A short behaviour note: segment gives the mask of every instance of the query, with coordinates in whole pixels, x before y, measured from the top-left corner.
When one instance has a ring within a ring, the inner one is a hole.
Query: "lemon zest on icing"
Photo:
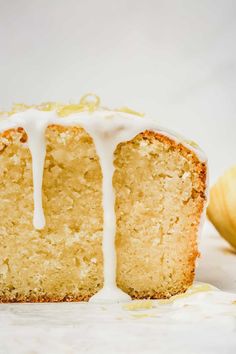
[[[12,108],[11,112],[8,112],[9,117],[10,116],[16,113],[22,112],[27,110],[31,108],[33,108],[33,106],[32,105],[28,105],[21,103],[15,103]]]
[[[127,304],[125,304],[121,307],[124,307],[122,308],[128,311],[134,311],[138,310],[149,309],[153,308],[153,304],[151,300],[142,300],[138,301],[133,301]]]
[[[116,109],[117,112],[121,112],[135,115],[140,117],[144,117],[144,113],[141,113],[133,110],[127,107],[122,107],[118,109]]]
[[[45,111],[47,112],[55,110],[57,111],[61,109],[64,105],[59,103],[53,102],[46,102],[39,104],[33,107],[41,111]]]
[[[75,113],[83,112],[84,111],[93,112],[99,108],[100,106],[100,98],[96,95],[92,93],[88,93],[81,97],[80,102],[77,104],[73,104],[65,105],[57,110],[58,115],[62,117],[68,116],[69,115]]]
[[[60,108],[57,110],[58,116],[63,117],[65,117],[71,114],[76,113],[82,112],[86,109],[85,108],[83,105],[79,104],[71,104],[69,105],[65,105]]]
[[[185,138],[185,143],[186,143],[191,146],[195,148],[199,148],[199,146],[195,141],[191,140],[186,140]]]
[[[176,299],[185,298],[186,298],[198,293],[211,291],[214,289],[211,285],[207,284],[201,284],[199,285],[194,285],[189,288],[186,292],[182,294],[178,294],[173,296],[168,299],[162,299],[158,300],[158,304],[169,304],[173,303]]]
[[[88,108],[89,111],[94,111],[98,108],[100,107],[100,97],[95,94],[91,93],[89,93],[84,95],[83,95],[80,100],[80,104],[87,108]]]
[[[70,114],[83,112],[85,111],[89,112],[93,112],[100,109],[110,110],[109,108],[103,107],[101,105],[100,97],[95,94],[91,93],[87,93],[81,97],[79,103],[75,103],[65,104],[54,102],[45,102],[40,104],[34,105],[28,105],[21,103],[14,104],[10,112],[0,112],[0,117],[12,116],[13,114],[25,111],[29,109],[36,109],[40,111],[56,111],[59,117],[65,117],[70,115]],[[133,110],[127,107],[122,107],[118,109],[116,109],[113,111],[126,113],[142,117],[145,115]]]

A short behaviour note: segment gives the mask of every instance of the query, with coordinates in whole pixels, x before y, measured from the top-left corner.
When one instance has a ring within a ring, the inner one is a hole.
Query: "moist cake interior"
[[[32,224],[33,210],[33,190],[31,156],[27,143],[27,136],[24,129],[10,130],[1,134],[0,139],[0,288],[0,301],[68,301],[87,300],[103,286],[103,258],[102,247],[103,225],[102,190],[102,172],[92,139],[85,130],[79,127],[66,127],[51,125],[46,130],[46,155],[43,182],[43,205],[47,224],[43,230],[36,230]],[[119,144],[115,153],[115,170],[113,181],[116,198],[115,204],[117,225],[116,240],[117,264],[117,285],[134,298],[164,298],[185,291],[193,281],[196,257],[198,256],[197,239],[199,224],[205,201],[206,173],[206,165],[197,158],[194,152],[162,134],[145,131],[130,141]]]

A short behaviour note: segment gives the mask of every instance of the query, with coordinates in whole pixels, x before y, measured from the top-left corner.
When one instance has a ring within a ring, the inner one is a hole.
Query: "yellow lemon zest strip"
[[[117,109],[114,111],[121,112],[131,114],[141,117],[144,117],[144,113],[140,113],[131,109],[127,107],[122,107]]]
[[[177,299],[181,298],[185,298],[197,293],[203,292],[207,292],[213,290],[212,286],[208,284],[203,284],[199,285],[195,285],[190,287],[187,292],[183,294],[179,294],[175,295],[168,299],[162,299],[158,300],[158,304],[168,304],[172,303]]]
[[[123,308],[124,309],[130,311],[140,310],[145,309],[149,309],[153,308],[153,304],[151,300],[141,300],[139,301],[133,301],[129,303],[122,306]]]
[[[185,140],[185,144],[186,143],[191,146],[195,148],[199,148],[199,146],[195,141],[191,140]]]
[[[10,116],[16,113],[25,111],[31,108],[37,109],[41,111],[56,111],[59,117],[65,117],[71,114],[85,111],[92,112],[96,111],[100,107],[106,110],[111,110],[100,106],[100,98],[96,95],[92,93],[88,93],[80,98],[79,103],[64,104],[53,102],[47,102],[36,105],[27,105],[22,103],[14,104],[11,111],[7,112],[0,112],[0,116]],[[114,110],[117,112],[121,112],[130,114],[142,117],[145,115],[135,111],[127,107],[123,107]]]

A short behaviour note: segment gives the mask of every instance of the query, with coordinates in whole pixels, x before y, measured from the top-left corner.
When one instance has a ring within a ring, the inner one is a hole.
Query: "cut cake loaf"
[[[198,249],[197,240],[202,217],[205,209],[207,168],[205,159],[198,148],[171,132],[159,127],[156,123],[131,112],[112,111],[100,108],[98,100],[92,101],[86,97],[77,105],[60,105],[51,103],[33,107],[17,106],[13,112],[0,119],[0,302],[34,302],[91,300],[98,301],[127,301],[129,296],[133,298],[167,298],[175,294],[184,292],[193,282]]]

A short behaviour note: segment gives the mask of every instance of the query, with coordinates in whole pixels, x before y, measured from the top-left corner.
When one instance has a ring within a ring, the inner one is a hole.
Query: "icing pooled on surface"
[[[26,131],[28,138],[28,144],[32,158],[34,209],[33,224],[36,229],[42,229],[45,225],[45,218],[42,203],[42,186],[45,156],[46,152],[45,141],[45,131],[48,126],[54,124],[64,126],[79,126],[86,130],[93,140],[100,163],[103,177],[102,188],[103,218],[104,222],[103,227],[103,248],[104,270],[104,287],[96,294],[91,298],[90,302],[115,302],[126,301],[131,298],[116,286],[116,265],[115,242],[116,229],[115,198],[112,182],[114,167],[113,161],[114,157],[114,153],[118,144],[132,139],[141,132],[148,131],[157,132],[164,135],[177,142],[182,144],[195,153],[201,161],[205,162],[206,158],[200,149],[196,146],[192,146],[189,142],[172,132],[161,127],[154,121],[140,118],[140,114],[127,108],[113,111],[100,108],[100,100],[96,97],[91,101],[87,101],[88,97],[84,95],[79,104],[66,105],[62,105],[54,103],[49,103],[33,106],[17,105],[12,112],[8,114],[8,118],[0,120],[0,131],[5,131],[14,128],[22,128]]]
[[[114,353],[170,353],[193,354],[199,353],[210,354],[234,353],[236,346],[235,326],[236,316],[236,295],[220,291],[215,288],[208,286],[208,291],[200,291],[208,285],[196,284],[188,290],[185,297],[177,298],[170,302],[164,303],[159,300],[144,300],[134,301],[127,304],[109,304],[101,306],[100,304],[77,303],[11,304],[0,304],[0,336],[2,353],[16,353],[23,354],[27,353],[50,354],[54,353],[61,354],[78,352],[94,354],[101,353],[105,354]]]

